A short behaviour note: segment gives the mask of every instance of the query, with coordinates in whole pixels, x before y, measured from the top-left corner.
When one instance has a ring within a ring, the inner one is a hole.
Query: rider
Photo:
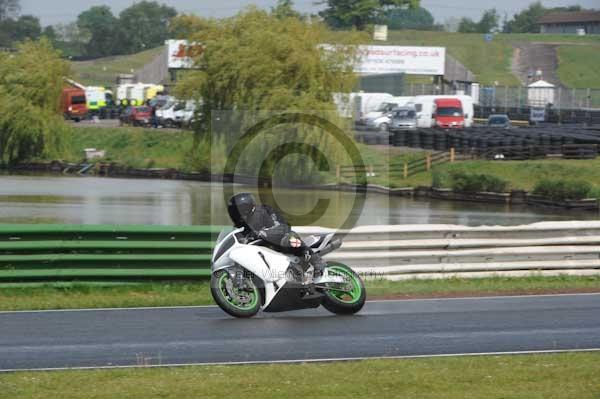
[[[289,253],[297,256],[304,261],[303,265],[307,270],[311,264],[314,268],[314,275],[317,276],[322,274],[325,264],[321,257],[316,254],[308,247],[304,243],[298,235],[292,231],[291,227],[277,211],[266,205],[257,205],[253,195],[249,193],[243,193],[232,196],[228,202],[228,211],[237,228],[245,227],[247,233],[266,242],[277,249],[285,253]]]

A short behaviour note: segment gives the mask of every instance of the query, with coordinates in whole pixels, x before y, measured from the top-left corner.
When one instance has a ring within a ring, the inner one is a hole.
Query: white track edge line
[[[520,355],[549,354],[574,353],[600,352],[600,348],[588,348],[586,349],[563,349],[541,350],[491,352],[457,353],[422,355],[376,356],[335,358],[295,359],[291,360],[255,361],[219,362],[189,363],[160,364],[152,365],[99,366],[68,367],[44,368],[4,369],[0,369],[0,373],[33,372],[70,371],[83,370],[137,369],[166,368],[195,367],[218,366],[266,365],[273,364],[291,364],[345,362],[371,360],[390,360],[413,359],[436,358],[459,357],[497,356]]]
[[[533,298],[540,297],[540,298],[549,297],[566,297],[589,296],[600,296],[600,292],[593,292],[591,293],[573,293],[551,294],[528,294],[518,295],[474,296],[443,298],[430,298],[396,299],[389,299],[373,300],[367,301],[367,303],[406,302],[437,301],[466,300],[491,299]],[[113,308],[93,308],[71,309],[26,310],[6,311],[0,311],[0,315],[7,314],[32,313],[72,312],[114,311],[149,310],[188,309],[219,308],[215,305],[192,305],[188,306],[169,306],[137,307]]]

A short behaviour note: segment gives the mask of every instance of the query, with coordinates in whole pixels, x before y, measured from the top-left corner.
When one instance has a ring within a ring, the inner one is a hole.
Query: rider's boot
[[[318,278],[322,276],[324,272],[325,268],[327,264],[323,259],[322,257],[317,254],[313,253],[311,254],[310,255],[310,264],[314,267],[314,271],[313,274],[314,278]]]

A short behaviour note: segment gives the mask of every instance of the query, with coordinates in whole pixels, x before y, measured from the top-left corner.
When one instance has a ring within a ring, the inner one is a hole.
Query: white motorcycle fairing
[[[306,288],[301,283],[289,278],[286,273],[294,257],[283,254],[262,246],[240,243],[235,234],[243,233],[243,229],[236,229],[219,239],[215,248],[212,263],[212,272],[231,269],[237,265],[250,272],[261,281],[264,287],[264,297],[263,311],[279,311],[318,307],[321,303],[323,297],[322,293],[310,298],[300,296],[301,289]],[[326,269],[321,277],[314,281],[313,284],[337,283],[344,283],[343,277],[329,275]],[[327,244],[323,242],[320,249]]]

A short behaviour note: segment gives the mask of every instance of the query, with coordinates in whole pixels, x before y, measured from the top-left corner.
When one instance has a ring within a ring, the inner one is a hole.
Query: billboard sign
[[[190,69],[194,68],[194,59],[201,55],[203,51],[203,46],[194,43],[190,44],[187,40],[167,40],[166,43],[168,55],[168,69]]]
[[[355,68],[355,72],[366,75],[377,74],[384,74],[401,73],[419,75],[444,75],[445,71],[446,49],[442,47],[423,47],[371,45],[359,46],[359,53],[360,59]]]

